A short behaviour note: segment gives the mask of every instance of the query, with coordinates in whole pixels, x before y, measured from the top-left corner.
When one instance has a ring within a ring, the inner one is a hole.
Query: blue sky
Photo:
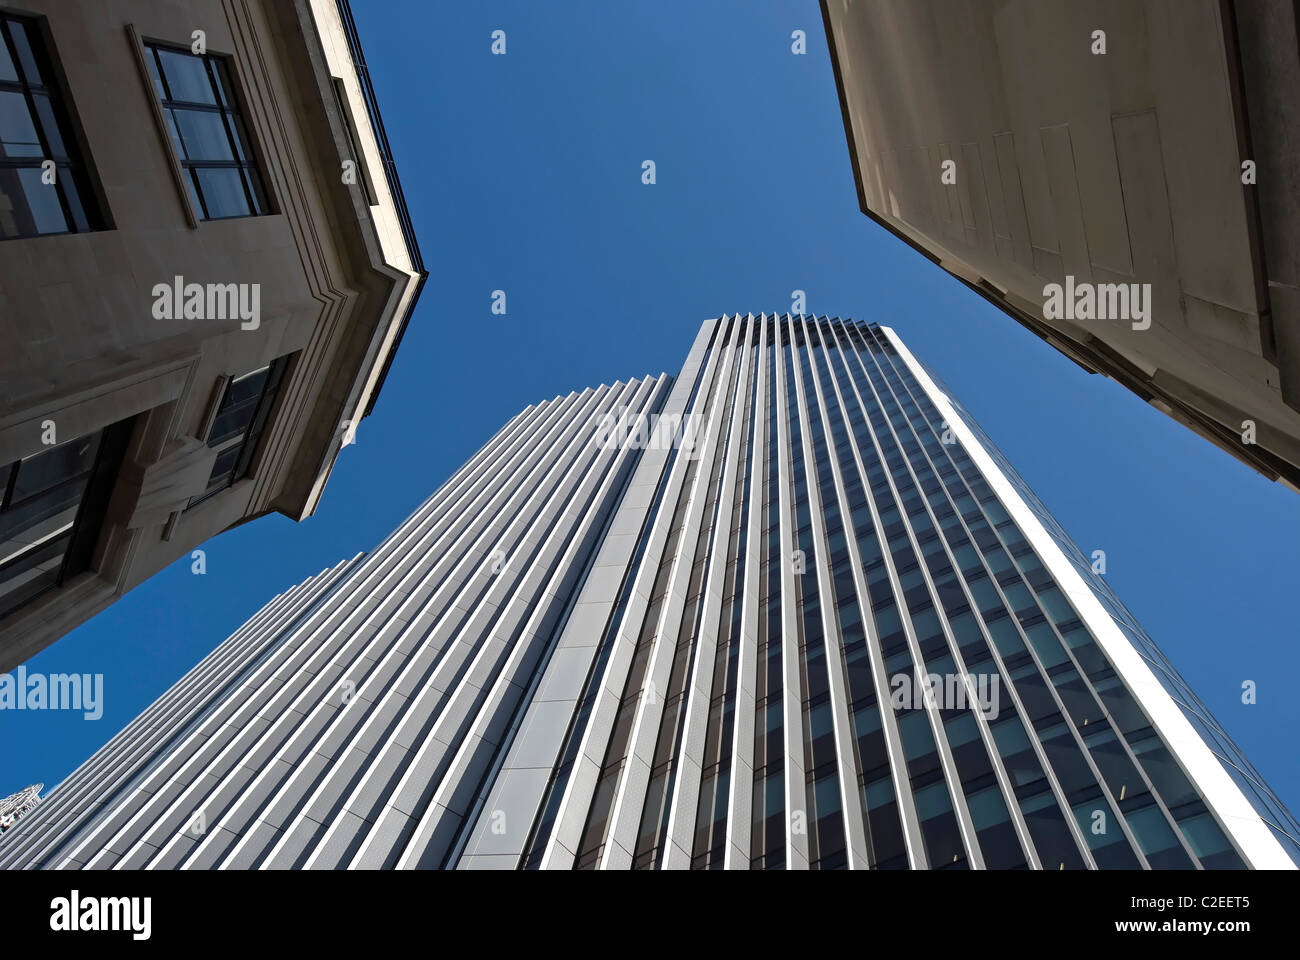
[[[1300,810],[1300,770],[1293,745],[1298,722],[1288,679],[1300,674],[1294,593],[1300,558],[1300,501],[1108,381],[1088,375],[860,214],[817,3],[741,0],[442,4],[416,0],[351,0],[430,279],[376,408],[338,462],[317,515],[301,524],[270,516],[207,543],[207,575],[192,576],[188,560],[173,565],[26,664],[30,670],[105,674],[105,708],[98,722],[73,714],[0,712],[0,796],[36,780],[54,786],[275,594],[347,556],[374,546],[515,413],[530,403],[619,378],[677,370],[702,320],[725,312],[787,312],[795,288],[807,291],[807,312],[886,322],[945,380],[1084,551],[1106,550],[1111,585],[1287,804]],[[506,30],[508,54],[490,56],[490,33]],[[789,52],[794,29],[808,32],[808,55]],[[494,289],[507,291],[507,316],[489,312]],[[1244,680],[1258,683],[1258,703],[1240,703]],[[656,162],[657,184],[641,184],[641,163]]]

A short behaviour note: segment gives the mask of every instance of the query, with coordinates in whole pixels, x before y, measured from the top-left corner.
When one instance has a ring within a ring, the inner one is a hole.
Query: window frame
[[[32,544],[3,561],[4,568],[19,563],[49,544],[65,542],[55,577],[34,592],[14,604],[6,594],[0,594],[0,619],[6,618],[34,602],[46,594],[63,586],[73,577],[90,570],[107,511],[134,428],[136,417],[131,417],[64,442],[74,443],[87,438],[96,438],[98,446],[89,468],[73,476],[64,477],[24,499],[24,504],[85,477],[71,524],[66,531],[46,537],[38,544]],[[23,463],[34,459],[47,451],[41,451],[0,467],[6,471],[3,490],[0,490],[0,515],[13,508],[12,498]]]
[[[0,170],[41,170],[44,161],[54,161],[56,174],[55,188],[66,229],[58,231],[19,232],[11,236],[0,235],[0,241],[89,233],[113,228],[106,201],[90,157],[90,152],[67,80],[57,56],[53,34],[46,17],[0,8],[0,43],[16,74],[16,80],[0,80],[0,91],[21,94],[38,141],[40,157],[0,157]],[[23,26],[35,68],[43,77],[34,83],[29,77],[12,35],[14,22]],[[51,150],[50,133],[36,105],[37,94],[44,96],[50,108],[50,120],[63,148],[59,154]],[[74,213],[67,191],[70,184],[81,212],[80,222]]]
[[[185,510],[193,508],[251,476],[255,460],[268,425],[272,420],[289,374],[293,354],[278,357],[265,364],[237,376],[227,377],[221,389],[221,395],[206,424],[204,442],[218,453],[204,490],[190,499]],[[264,370],[268,372],[246,427],[237,433],[214,442],[211,438],[234,385]],[[233,452],[235,459],[229,478],[213,487],[217,461]]]
[[[149,37],[138,37],[137,48],[146,85],[154,105],[162,136],[174,165],[184,199],[195,219],[194,226],[205,221],[233,220],[278,214],[279,210],[267,174],[265,156],[249,122],[250,112],[235,70],[234,55],[211,50],[196,55],[187,44]],[[175,114],[184,111],[218,115],[231,157],[229,160],[191,159],[186,156]],[[175,99],[159,51],[201,60],[212,103]],[[237,170],[247,212],[225,215],[212,215],[198,176],[197,170]]]

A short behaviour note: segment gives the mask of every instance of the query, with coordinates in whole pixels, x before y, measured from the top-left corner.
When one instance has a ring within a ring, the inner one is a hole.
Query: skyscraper
[[[40,801],[39,795],[44,784],[33,784],[16,793],[9,796],[0,801],[0,833],[7,831],[20,819],[36,807]]]
[[[1163,656],[969,416],[889,328],[823,318],[735,315],[705,322],[679,376],[645,377],[555,398],[522,411],[384,542],[275,598],[69,778],[0,845],[0,867],[910,868],[1294,867],[1300,828]]]

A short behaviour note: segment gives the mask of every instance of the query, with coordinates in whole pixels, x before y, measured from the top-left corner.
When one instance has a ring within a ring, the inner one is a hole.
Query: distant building
[[[1158,0],[1141,4],[1068,0],[821,0],[861,210],[1090,372],[1102,373],[1268,477],[1300,489],[1300,157],[1294,133],[1300,128],[1300,67],[1295,4],[1270,0]],[[1051,284],[1063,295],[1048,305]]]
[[[0,801],[0,835],[11,827],[23,816],[35,808],[40,801],[39,794],[44,785],[39,783],[27,787],[22,790]]]
[[[0,868],[911,869],[1294,868],[1300,828],[1173,667],[961,405],[887,327],[808,317],[747,315],[706,321],[679,374],[618,381],[533,405],[514,417],[381,544],[277,596],[71,775],[0,849]]]
[[[347,3],[326,0],[295,2],[19,0],[0,12],[0,450],[0,671],[23,661],[174,560],[231,526],[275,511],[297,520],[314,512],[336,456],[372,407],[425,276]]]

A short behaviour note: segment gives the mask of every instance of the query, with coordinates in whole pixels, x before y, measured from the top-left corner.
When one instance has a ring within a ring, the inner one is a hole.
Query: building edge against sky
[[[1294,867],[1300,827],[975,423],[889,328],[825,318],[734,315],[705,322],[680,374],[616,382],[531,406],[515,417],[381,544],[277,596],[60,785],[0,842],[0,867],[899,868]],[[938,696],[897,701],[897,679],[930,674],[959,679]],[[990,680],[992,701],[978,698],[976,677]]]
[[[1267,477],[1300,491],[1300,166],[1292,132],[1300,125],[1300,10],[1285,0],[1187,0],[1134,3],[1079,2],[1075,0],[874,0],[820,0],[861,212],[1091,373],[1101,373]],[[1045,310],[1050,285],[1098,296],[1088,312]],[[1130,290],[1145,291],[1145,317],[1110,313],[1121,288],[1128,306]]]
[[[0,305],[6,337],[0,368],[0,671],[21,663],[175,560],[232,526],[276,512],[298,521],[314,512],[339,451],[374,405],[426,275],[347,0],[281,2],[20,0],[0,11],[0,92],[12,110],[6,141],[28,129],[35,143],[7,143],[0,197]],[[58,177],[44,186],[44,157],[53,157]]]

